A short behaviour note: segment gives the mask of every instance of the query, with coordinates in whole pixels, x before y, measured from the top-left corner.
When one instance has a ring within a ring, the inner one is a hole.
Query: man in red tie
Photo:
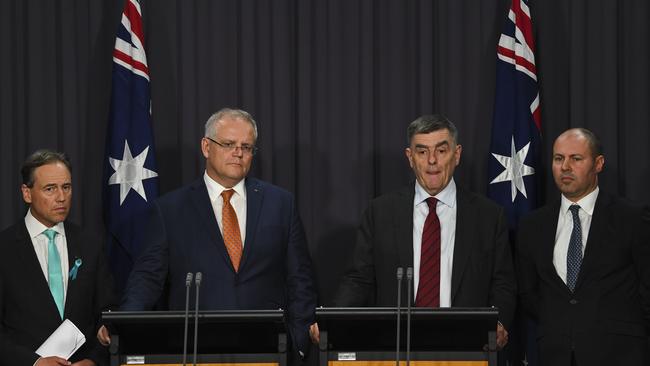
[[[497,327],[497,344],[501,349],[507,342],[507,331],[513,319],[516,287],[506,220],[503,209],[487,199],[457,186],[453,178],[453,173],[460,160],[462,150],[455,125],[442,115],[425,115],[412,122],[407,129],[408,147],[404,150],[410,166],[414,170],[416,181],[403,188],[372,200],[364,215],[358,233],[352,266],[345,275],[335,300],[336,306],[395,306],[397,293],[395,275],[397,267],[414,267],[413,298],[407,299],[404,291],[402,302],[409,301],[421,307],[484,307],[493,306],[499,309],[499,323]]]

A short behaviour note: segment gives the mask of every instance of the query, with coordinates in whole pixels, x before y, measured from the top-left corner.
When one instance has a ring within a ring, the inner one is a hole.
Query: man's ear
[[[407,147],[406,149],[405,147],[405,154],[409,163],[409,164],[412,169],[414,165],[412,157],[412,153],[411,149]]]
[[[31,193],[31,189],[24,184],[22,184],[21,187],[21,191],[23,198],[23,199],[27,204],[31,204],[32,202]]]
[[[205,137],[203,137],[201,141],[201,150],[204,157],[205,158],[207,159],[209,155],[210,143],[210,141]]]
[[[462,145],[458,144],[456,147],[454,154],[455,154],[455,165],[458,166],[460,162],[462,151]]]
[[[600,155],[596,157],[595,162],[595,169],[596,173],[600,173],[603,170],[605,161],[604,155]]]

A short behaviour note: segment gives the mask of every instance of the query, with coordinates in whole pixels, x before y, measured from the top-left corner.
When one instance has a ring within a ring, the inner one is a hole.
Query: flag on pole
[[[497,48],[495,101],[488,172],[490,183],[488,187],[488,196],[505,208],[511,232],[515,231],[520,218],[527,213],[538,206],[538,197],[541,129],[540,104],[535,58],[535,50],[530,9],[524,0],[513,0]],[[533,366],[538,364],[538,359],[535,334],[537,325],[519,310],[513,329],[509,329],[510,337],[506,355],[510,365],[524,365]]]
[[[113,55],[112,87],[110,112],[107,132],[104,183],[104,215],[108,236],[108,254],[117,289],[122,291],[141,246],[150,203],[158,196],[158,185],[151,119],[149,73],[145,51],[141,9],[138,0],[126,0],[116,38]]]
[[[503,32],[500,38],[497,50],[495,102],[488,173],[491,180],[488,189],[488,195],[505,208],[511,229],[515,228],[520,217],[537,206],[537,179],[539,159],[539,149],[541,133],[540,102],[537,82],[531,17],[529,8],[523,0],[513,0]]]

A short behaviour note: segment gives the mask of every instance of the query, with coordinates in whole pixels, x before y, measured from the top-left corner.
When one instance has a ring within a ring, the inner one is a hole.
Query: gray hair
[[[216,137],[216,123],[220,120],[225,118],[229,118],[242,119],[248,122],[252,125],[254,132],[254,138],[256,142],[258,134],[257,129],[257,125],[255,121],[251,115],[247,112],[243,110],[239,109],[223,108],[210,116],[205,125],[205,137]]]
[[[64,153],[43,149],[41,149],[34,152],[30,155],[27,158],[23,163],[21,169],[22,181],[27,187],[32,188],[34,184],[34,171],[38,168],[42,166],[59,162],[65,165],[70,173],[72,172],[70,163],[67,157]]]
[[[455,125],[445,116],[438,114],[434,114],[432,115],[424,115],[417,118],[417,119],[410,123],[407,129],[407,145],[410,145],[414,135],[419,134],[426,134],[440,130],[447,129],[455,145],[458,145],[458,131]]]

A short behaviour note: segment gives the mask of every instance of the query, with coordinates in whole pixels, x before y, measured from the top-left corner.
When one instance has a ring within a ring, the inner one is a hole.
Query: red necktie
[[[242,255],[242,243],[238,221],[235,211],[230,202],[230,200],[235,191],[231,189],[222,191],[223,202],[222,215],[223,236],[224,242],[234,268],[235,272],[238,272],[239,267]]]
[[[419,282],[416,300],[416,306],[421,307],[440,307],[440,257],[441,245],[440,222],[436,212],[437,198],[431,197],[426,200],[429,207],[429,213],[426,218],[423,229],[422,237],[420,265]]]

